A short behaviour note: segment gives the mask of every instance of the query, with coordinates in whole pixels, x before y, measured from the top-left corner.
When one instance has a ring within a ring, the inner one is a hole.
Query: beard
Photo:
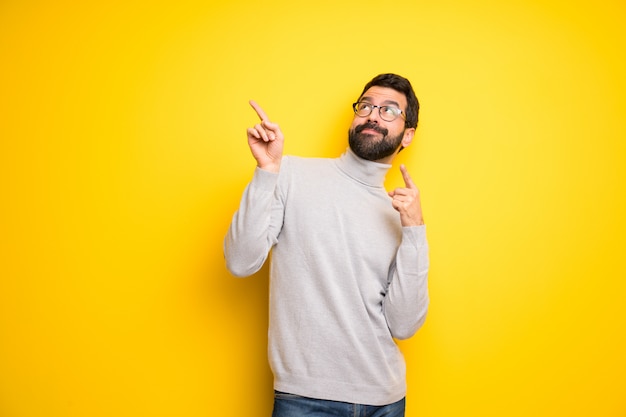
[[[368,122],[349,130],[349,145],[351,150],[358,156],[363,159],[371,161],[376,161],[387,157],[391,155],[400,147],[404,134],[404,132],[396,136],[388,136],[388,130],[381,127],[376,124]],[[376,139],[373,134],[361,133],[366,129],[370,129],[374,130],[382,135],[382,139]]]

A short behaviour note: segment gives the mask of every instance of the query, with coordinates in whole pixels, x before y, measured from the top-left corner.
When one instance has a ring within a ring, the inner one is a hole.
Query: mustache
[[[370,129],[382,134],[384,136],[388,135],[388,130],[384,128],[383,128],[376,124],[371,122],[367,122],[363,124],[356,127],[355,128],[355,133],[358,134],[362,132],[362,131],[366,129]]]

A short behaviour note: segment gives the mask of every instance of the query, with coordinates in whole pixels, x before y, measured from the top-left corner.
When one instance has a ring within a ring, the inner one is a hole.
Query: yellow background
[[[352,103],[368,80],[380,72],[395,72],[410,78],[423,105],[415,143],[399,156],[421,189],[431,248],[431,311],[425,327],[413,339],[400,343],[408,361],[408,416],[626,416],[626,193],[626,6],[622,0],[593,2],[544,0],[328,1],[123,2],[11,1],[0,2],[0,415],[4,417],[67,416],[268,416],[271,408],[271,375],[266,362],[267,268],[248,280],[236,280],[225,271],[221,246],[228,223],[255,165],[245,141],[245,129],[257,120],[247,101],[255,98],[285,131],[287,153],[309,156],[335,156],[345,150]],[[396,164],[387,179],[390,188],[401,183]]]

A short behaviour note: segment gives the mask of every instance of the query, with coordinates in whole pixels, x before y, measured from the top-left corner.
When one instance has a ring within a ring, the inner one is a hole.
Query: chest
[[[394,257],[401,238],[401,228],[398,214],[391,205],[391,200],[383,188],[368,186],[357,182],[352,179],[338,175],[326,181],[313,180],[313,181],[302,180],[291,185],[285,201],[283,232],[292,240],[297,240],[302,245],[317,252],[323,251],[330,255],[343,256],[361,259],[365,262],[369,260],[382,261],[388,266]]]

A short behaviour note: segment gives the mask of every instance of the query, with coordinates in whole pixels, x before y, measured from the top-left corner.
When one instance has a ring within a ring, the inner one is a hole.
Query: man
[[[394,340],[410,338],[424,323],[429,301],[427,283],[428,249],[418,189],[404,166],[400,167],[405,185],[387,193],[383,186],[385,176],[398,152],[411,144],[417,124],[419,104],[409,80],[394,74],[381,74],[370,81],[353,107],[355,114],[349,130],[349,148],[337,159],[282,156],[284,138],[278,124],[272,122],[256,102],[250,101],[261,121],[247,131],[249,146],[258,166],[245,191],[224,242],[227,267],[235,276],[249,276],[260,269],[272,250],[270,272],[269,360],[274,376],[275,399],[273,417],[318,416],[404,416],[406,388],[405,362]]]

